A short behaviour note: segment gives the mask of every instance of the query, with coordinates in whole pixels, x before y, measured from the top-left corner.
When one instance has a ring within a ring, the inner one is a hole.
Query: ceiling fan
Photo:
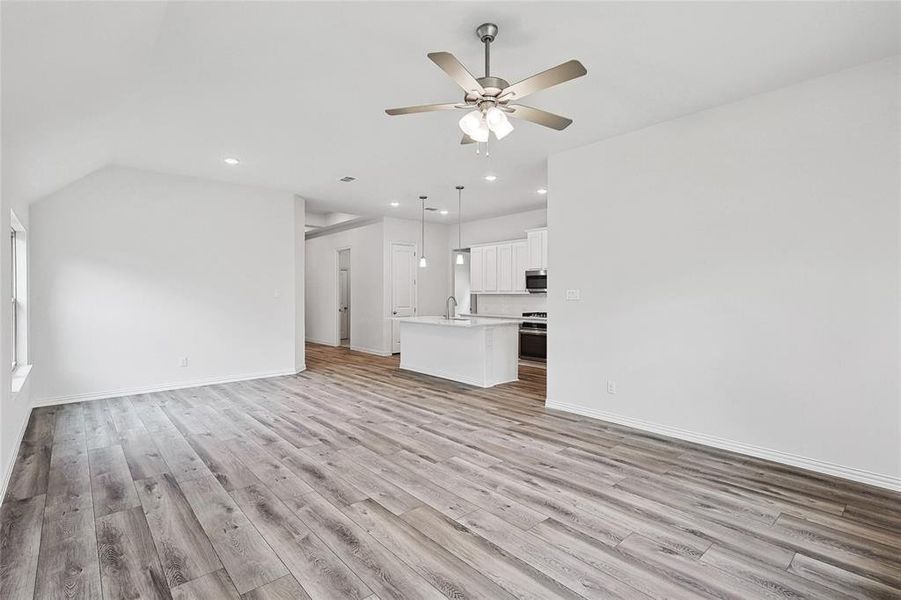
[[[557,130],[563,130],[571,124],[572,120],[543,110],[519,104],[519,100],[533,93],[585,75],[587,71],[579,61],[571,60],[511,85],[506,80],[490,75],[490,45],[497,38],[498,26],[491,23],[484,23],[475,30],[485,47],[485,77],[476,78],[449,52],[434,52],[427,55],[432,61],[455,81],[465,92],[463,101],[457,103],[433,104],[387,109],[386,113],[391,116],[444,110],[471,109],[459,120],[459,125],[464,134],[461,144],[486,143],[492,131],[498,141],[513,131],[513,125],[509,122],[508,115]]]

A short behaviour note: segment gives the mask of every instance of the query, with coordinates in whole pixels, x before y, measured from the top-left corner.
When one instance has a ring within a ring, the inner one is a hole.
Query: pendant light
[[[421,215],[421,257],[419,261],[419,268],[426,268],[428,265],[424,249],[424,225],[425,205],[425,201],[427,198],[427,196],[420,196],[421,204],[422,208]]]
[[[456,265],[464,265],[464,256],[462,250],[462,192],[464,186],[457,185],[456,188],[458,192],[458,251],[456,257]]]

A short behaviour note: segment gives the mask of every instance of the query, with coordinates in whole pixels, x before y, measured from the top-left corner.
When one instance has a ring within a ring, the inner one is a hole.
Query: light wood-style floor
[[[308,346],[308,371],[300,375],[36,409],[30,422],[0,514],[0,598],[14,600],[34,598],[236,598],[259,599],[435,598],[901,598],[901,500],[897,494],[544,409],[545,370],[526,366],[521,382],[485,391],[397,370],[397,361],[321,346]]]

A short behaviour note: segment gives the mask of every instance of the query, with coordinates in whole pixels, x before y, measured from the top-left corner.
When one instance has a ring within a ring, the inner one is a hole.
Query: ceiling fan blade
[[[546,89],[559,84],[585,75],[587,71],[583,65],[577,60],[571,60],[557,66],[527,78],[504,89],[499,95],[499,99],[506,98],[515,101],[533,93]]]
[[[398,108],[386,109],[386,113],[393,116],[398,115],[410,114],[435,111],[450,110],[458,108],[465,108],[465,105],[461,105],[457,103],[449,103],[445,104],[434,104],[413,106]]]
[[[521,119],[525,120],[557,130],[563,130],[573,122],[572,119],[566,118],[546,111],[523,105],[508,105],[513,109],[512,116]]]
[[[447,52],[434,52],[427,55],[433,62],[447,74],[467,93],[472,92],[480,94],[484,94],[484,89],[467,69],[451,54]]]
[[[476,143],[474,142],[476,141],[469,136],[470,135],[464,134],[461,140],[460,144],[462,145]]]

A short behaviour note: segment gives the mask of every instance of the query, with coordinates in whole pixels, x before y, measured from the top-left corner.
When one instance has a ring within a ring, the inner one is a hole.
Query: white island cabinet
[[[401,351],[400,368],[486,388],[518,380],[519,320],[469,318],[465,319],[452,319],[425,316],[397,319],[400,323]]]

